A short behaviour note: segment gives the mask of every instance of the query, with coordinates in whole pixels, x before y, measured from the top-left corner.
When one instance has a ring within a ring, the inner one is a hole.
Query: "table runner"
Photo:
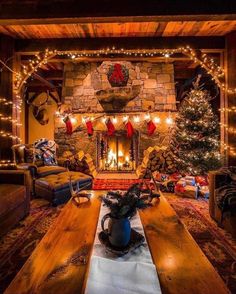
[[[108,212],[108,208],[101,206],[95,239],[91,257],[88,277],[85,292],[85,294],[157,294],[161,293],[160,285],[155,266],[153,263],[146,239],[143,245],[131,252],[121,257],[117,257],[110,253],[106,252],[105,247],[100,242],[98,238],[98,234],[101,230],[101,218]],[[144,236],[145,236],[138,212],[135,217],[132,218],[131,223],[131,227]]]

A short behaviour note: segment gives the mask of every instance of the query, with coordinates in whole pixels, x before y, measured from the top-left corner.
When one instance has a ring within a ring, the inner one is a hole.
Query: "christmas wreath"
[[[125,66],[118,63],[111,65],[107,74],[108,80],[112,87],[117,87],[126,86],[129,78],[129,72],[127,68]]]

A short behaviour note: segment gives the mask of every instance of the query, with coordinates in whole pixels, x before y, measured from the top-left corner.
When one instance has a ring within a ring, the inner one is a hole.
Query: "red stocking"
[[[115,128],[111,120],[110,119],[109,117],[106,122],[107,129],[108,131],[108,135],[110,136],[114,135],[115,131]]]
[[[133,126],[132,125],[130,121],[129,121],[125,124],[127,132],[127,137],[130,138],[133,136],[134,132]]]
[[[148,135],[150,135],[150,136],[155,132],[156,128],[156,127],[152,120],[151,120],[147,122],[147,127]]]
[[[66,133],[70,135],[71,135],[73,131],[72,130],[72,124],[70,119],[69,116],[67,116],[62,120],[65,122],[66,126]]]
[[[87,129],[88,136],[91,137],[93,134],[93,126],[90,118],[87,118],[85,121]]]

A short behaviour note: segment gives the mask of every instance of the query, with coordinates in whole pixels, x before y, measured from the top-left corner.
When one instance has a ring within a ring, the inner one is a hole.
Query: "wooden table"
[[[66,205],[54,223],[5,292],[5,294],[34,294],[38,293],[51,294],[76,294],[83,293],[86,283],[86,277],[96,229],[101,204],[97,197],[106,191],[92,191],[93,195],[90,202],[84,202],[78,207],[71,201]],[[157,269],[163,294],[222,294],[228,293],[227,288],[208,260],[197,245],[166,200],[162,195],[161,199],[156,201],[153,207],[140,212],[141,219],[152,256]]]

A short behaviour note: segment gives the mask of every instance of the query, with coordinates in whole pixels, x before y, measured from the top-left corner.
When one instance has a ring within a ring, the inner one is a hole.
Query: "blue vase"
[[[110,242],[113,246],[121,248],[127,246],[130,240],[131,233],[131,229],[130,222],[128,218],[123,218],[119,219],[110,217],[110,214],[106,214],[103,218],[101,222],[102,228],[104,233],[108,234],[108,237]],[[108,229],[107,232],[104,228],[104,224],[106,219],[109,219],[108,225]]]

